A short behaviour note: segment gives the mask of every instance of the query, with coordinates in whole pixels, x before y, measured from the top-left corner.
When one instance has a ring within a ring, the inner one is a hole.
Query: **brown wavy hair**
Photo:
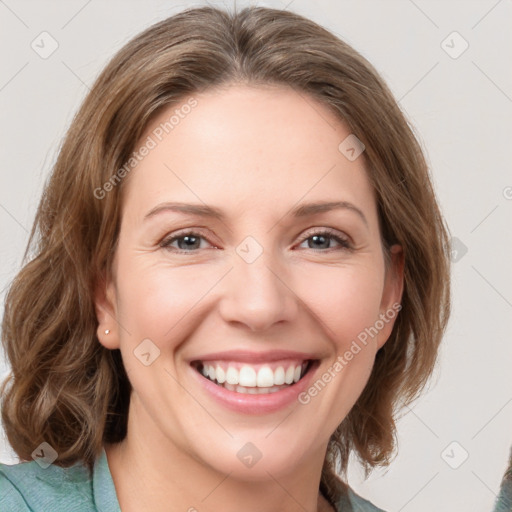
[[[25,254],[23,268],[14,279],[6,297],[2,328],[2,343],[12,369],[3,386],[2,418],[7,438],[21,460],[30,460],[32,451],[44,440],[59,453],[55,464],[65,467],[80,460],[91,468],[104,443],[119,442],[125,437],[131,387],[118,350],[108,350],[100,344],[95,333],[98,326],[93,299],[96,284],[110,274],[120,225],[121,193],[127,180],[123,180],[100,200],[95,191],[111,179],[129,158],[149,123],[163,110],[197,93],[228,83],[285,85],[328,106],[366,146],[364,157],[369,178],[375,190],[385,251],[396,242],[403,247],[405,262],[402,308],[390,337],[377,354],[372,374],[361,396],[330,439],[321,478],[321,490],[331,499],[336,496],[336,473],[345,477],[350,453],[355,452],[368,474],[374,466],[389,464],[396,450],[396,411],[416,398],[428,381],[435,365],[439,346],[450,312],[449,257],[448,231],[439,210],[422,150],[404,114],[374,67],[354,49],[317,24],[292,12],[253,6],[233,13],[209,7],[188,9],[150,27],[126,44],[102,71],[73,120],[41,198]]]

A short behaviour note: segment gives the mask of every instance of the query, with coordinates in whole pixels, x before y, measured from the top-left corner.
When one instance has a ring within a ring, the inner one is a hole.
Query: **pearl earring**
[[[109,331],[111,330],[107,329],[103,332],[107,335],[111,332]]]

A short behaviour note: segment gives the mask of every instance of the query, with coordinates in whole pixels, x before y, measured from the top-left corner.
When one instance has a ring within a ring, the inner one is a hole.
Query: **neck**
[[[293,467],[285,474],[268,474],[268,478],[253,480],[242,478],[234,471],[222,473],[195,457],[190,447],[177,445],[166,438],[143,411],[139,403],[137,414],[129,414],[127,436],[122,442],[104,447],[121,509],[125,512],[165,511],[174,512],[204,512],[222,510],[226,512],[238,512],[242,509],[246,512],[294,512],[298,510],[310,512],[325,512],[334,510],[319,492],[321,470],[325,453],[320,453],[312,460],[306,461],[299,467]],[[130,410],[135,405],[132,400]]]

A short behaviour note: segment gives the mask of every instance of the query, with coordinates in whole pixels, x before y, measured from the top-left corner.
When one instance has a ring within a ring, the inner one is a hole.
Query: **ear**
[[[96,315],[98,321],[97,334],[98,339],[102,345],[109,349],[118,349],[120,345],[119,342],[119,329],[117,321],[116,300],[116,294],[115,285],[113,281],[102,276],[96,283],[94,295],[94,300]]]
[[[383,292],[380,308],[379,320],[384,324],[383,328],[379,330],[379,334],[377,342],[377,350],[381,348],[390,337],[397,316],[401,308],[401,301],[403,292],[404,278],[404,255],[402,246],[395,244],[390,248],[389,261],[386,270]]]

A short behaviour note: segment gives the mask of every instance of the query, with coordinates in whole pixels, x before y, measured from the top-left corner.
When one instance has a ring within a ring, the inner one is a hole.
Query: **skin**
[[[262,511],[333,510],[319,493],[321,469],[330,436],[355,403],[369,378],[376,353],[389,337],[394,321],[389,321],[309,404],[297,403],[270,414],[250,415],[229,410],[217,403],[193,380],[189,359],[216,351],[243,349],[259,352],[272,349],[298,350],[314,354],[320,361],[317,379],[349,348],[352,341],[402,297],[403,261],[400,247],[392,247],[390,266],[386,268],[380,238],[376,201],[365,170],[364,156],[350,162],[337,148],[351,131],[322,104],[285,86],[252,86],[233,84],[194,96],[199,104],[140,162],[127,179],[119,240],[112,275],[99,285],[95,296],[99,341],[109,349],[120,349],[132,387],[127,436],[123,442],[105,448],[122,511]],[[212,205],[225,211],[225,221],[165,211],[144,220],[146,213],[165,200]],[[299,219],[287,214],[297,203],[346,200],[360,209],[366,221],[351,209],[334,210]],[[250,265],[235,250],[247,236],[253,236],[264,252]],[[160,355],[147,367],[132,352],[147,337],[160,349]],[[200,232],[201,240],[190,250],[181,238],[165,249],[159,244],[187,227]],[[248,469],[237,457],[238,450],[250,441],[263,453],[258,463]],[[335,234],[349,240],[350,250],[331,238],[316,243],[309,237],[325,228],[333,228]],[[154,120],[141,142],[173,113],[174,106]]]

